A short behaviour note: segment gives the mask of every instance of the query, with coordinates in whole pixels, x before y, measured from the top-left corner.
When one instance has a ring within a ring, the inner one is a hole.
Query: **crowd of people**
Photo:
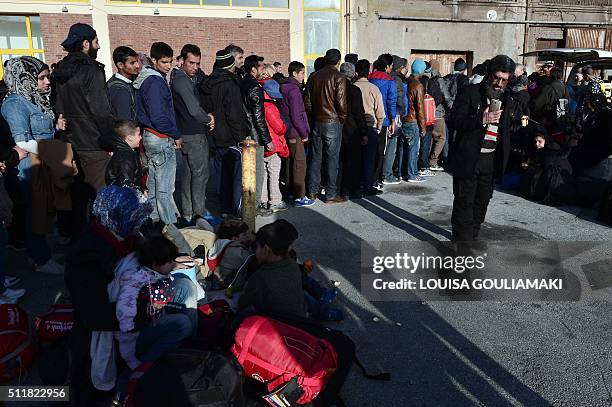
[[[438,60],[408,59],[385,53],[372,62],[349,53],[344,57],[334,48],[318,59],[307,79],[305,65],[293,60],[284,72],[280,63],[268,64],[262,56],[248,55],[233,43],[216,53],[212,72],[206,75],[200,67],[202,54],[197,45],[186,44],[177,56],[168,44],[153,42],[148,56],[123,45],[112,52],[116,73],[106,82],[103,65],[95,60],[99,47],[95,30],[87,24],[74,24],[62,45],[68,53],[51,71],[45,63],[28,55],[5,61],[1,109],[0,167],[2,176],[0,195],[0,303],[15,303],[26,291],[15,287],[19,279],[6,275],[6,247],[25,251],[38,271],[64,275],[70,298],[75,307],[75,327],[71,334],[73,357],[72,383],[76,405],[87,405],[97,391],[123,390],[130,372],[144,361],[154,360],[197,332],[196,306],[205,296],[194,271],[195,250],[176,243],[177,229],[191,225],[216,234],[216,241],[202,257],[212,270],[207,289],[240,291],[237,313],[264,312],[314,317],[323,320],[342,320],[343,312],[331,306],[338,288],[324,288],[308,275],[308,267],[299,267],[292,247],[299,234],[289,222],[280,220],[253,232],[240,220],[242,189],[242,142],[249,138],[256,142],[257,215],[264,216],[293,207],[309,207],[319,200],[330,205],[383,193],[386,186],[404,182],[420,184],[444,169],[453,175],[453,241],[476,241],[497,179],[503,188],[520,190],[528,198],[551,204],[577,203],[581,198],[580,188],[599,180],[602,191],[610,180],[610,155],[612,151],[612,113],[601,83],[590,66],[578,71],[575,85],[565,87],[562,68],[547,64],[531,75],[504,54],[476,66],[468,78],[466,61],[458,57],[450,74],[441,76]],[[170,293],[181,312],[144,314],[138,302],[144,288],[150,293]],[[49,241],[73,242],[63,265],[54,258]],[[116,338],[125,371],[104,368]],[[90,353],[90,343],[100,351]]]

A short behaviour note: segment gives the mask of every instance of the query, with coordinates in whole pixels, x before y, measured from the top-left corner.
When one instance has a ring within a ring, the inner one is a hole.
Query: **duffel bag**
[[[254,379],[265,384],[267,390],[271,392],[296,380],[302,392],[296,403],[305,404],[311,402],[325,387],[338,366],[338,357],[335,349],[327,340],[314,336],[298,328],[268,317],[260,316],[252,316],[245,319],[235,333],[235,342],[231,349],[244,371],[245,377]]]
[[[0,381],[10,380],[27,372],[33,363],[34,349],[30,334],[29,323],[27,315],[19,306],[11,304],[0,304]]]
[[[74,307],[70,304],[53,304],[48,312],[40,317],[36,317],[34,325],[37,339],[44,343],[53,343],[63,337],[72,329],[74,322]]]
[[[308,406],[319,407],[328,407],[332,406],[345,407],[345,404],[339,395],[342,387],[354,363],[359,368],[365,378],[372,380],[385,381],[391,381],[390,374],[385,372],[374,374],[368,373],[363,365],[357,357],[355,344],[352,339],[342,332],[322,325],[319,323],[310,319],[293,317],[276,316],[273,318],[298,328],[314,336],[325,340],[331,344],[337,353],[338,359],[337,368],[332,374],[326,386]]]
[[[145,362],[133,371],[127,386],[126,395],[123,402],[123,407],[245,407],[245,400],[242,390],[243,378],[241,368],[233,357],[222,355],[200,350],[184,348],[169,352],[156,362]]]

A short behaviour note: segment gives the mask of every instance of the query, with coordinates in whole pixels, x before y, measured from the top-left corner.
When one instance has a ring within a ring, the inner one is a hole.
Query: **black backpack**
[[[195,349],[184,348],[167,353],[158,361],[142,365],[133,372],[127,387],[126,395],[123,405],[127,407],[242,407],[247,404],[242,390],[243,380],[242,368],[233,357]]]

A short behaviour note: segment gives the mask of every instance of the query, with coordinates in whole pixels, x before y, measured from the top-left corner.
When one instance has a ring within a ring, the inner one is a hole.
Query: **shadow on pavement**
[[[293,222],[302,237],[296,243],[299,258],[313,258],[327,278],[342,281],[340,302],[347,304],[350,323],[345,322],[334,326],[347,332],[357,343],[358,354],[367,366],[392,373],[392,381],[386,383],[372,382],[355,375],[344,385],[343,396],[350,406],[405,406],[409,403],[432,406],[460,406],[475,405],[498,406],[515,405],[546,406],[551,405],[546,399],[530,388],[488,355],[431,308],[413,296],[414,301],[369,303],[362,296],[344,288],[349,284],[359,293],[361,284],[361,249],[362,239],[318,212],[307,208],[287,211],[279,216]],[[354,203],[376,214],[382,221],[399,228],[418,240],[437,241],[436,235],[448,238],[449,232],[417,216],[378,198],[359,200]],[[373,322],[373,317],[379,317],[380,323]],[[460,302],[452,305],[461,308]]]

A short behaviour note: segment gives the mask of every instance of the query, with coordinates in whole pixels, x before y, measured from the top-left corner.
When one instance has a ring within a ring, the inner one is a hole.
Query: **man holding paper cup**
[[[456,139],[449,163],[448,168],[453,177],[453,186],[454,200],[451,220],[453,241],[470,242],[478,240],[480,228],[485,219],[487,208],[493,192],[494,179],[504,174],[511,149],[511,113],[516,102],[512,93],[506,91],[506,87],[515,70],[515,62],[506,55],[499,55],[489,61],[487,77],[479,84],[470,85],[460,89],[454,104],[451,116],[451,125],[457,132]]]

